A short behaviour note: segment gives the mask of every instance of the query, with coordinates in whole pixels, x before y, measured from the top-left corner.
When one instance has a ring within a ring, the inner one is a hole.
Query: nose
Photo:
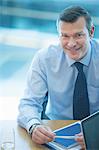
[[[76,42],[74,38],[72,37],[71,36],[68,40],[68,44],[67,42],[68,47],[72,48],[72,47],[76,46]]]

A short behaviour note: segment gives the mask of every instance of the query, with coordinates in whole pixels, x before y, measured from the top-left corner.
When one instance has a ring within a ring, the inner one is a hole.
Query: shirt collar
[[[90,61],[91,55],[91,46],[90,44],[89,50],[88,50],[86,55],[78,62],[80,62],[85,65],[88,66]],[[69,58],[67,54],[65,54],[67,61],[69,67],[76,62],[76,61],[70,58],[70,56]]]

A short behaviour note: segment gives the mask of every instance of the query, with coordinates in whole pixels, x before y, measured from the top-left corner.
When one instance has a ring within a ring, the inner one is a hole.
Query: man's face
[[[75,60],[79,60],[85,56],[87,52],[89,47],[90,39],[93,33],[91,32],[90,36],[88,30],[88,28],[87,30],[85,19],[82,17],[80,17],[77,21],[73,23],[69,23],[61,21],[59,23],[59,33],[61,46],[63,47],[65,53],[71,58]]]

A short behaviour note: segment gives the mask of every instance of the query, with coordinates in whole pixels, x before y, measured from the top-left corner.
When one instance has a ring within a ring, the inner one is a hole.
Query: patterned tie
[[[83,71],[83,64],[79,63],[81,62],[77,62],[73,65],[75,65],[78,71],[78,75],[76,80],[74,89],[73,102],[73,114],[74,120],[80,120],[90,115],[89,104],[89,100],[88,96],[87,85],[85,75]]]

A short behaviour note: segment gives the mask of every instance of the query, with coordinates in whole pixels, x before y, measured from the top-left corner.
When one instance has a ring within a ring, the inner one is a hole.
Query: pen
[[[75,136],[55,136],[55,138],[59,138],[66,139],[75,139]]]

